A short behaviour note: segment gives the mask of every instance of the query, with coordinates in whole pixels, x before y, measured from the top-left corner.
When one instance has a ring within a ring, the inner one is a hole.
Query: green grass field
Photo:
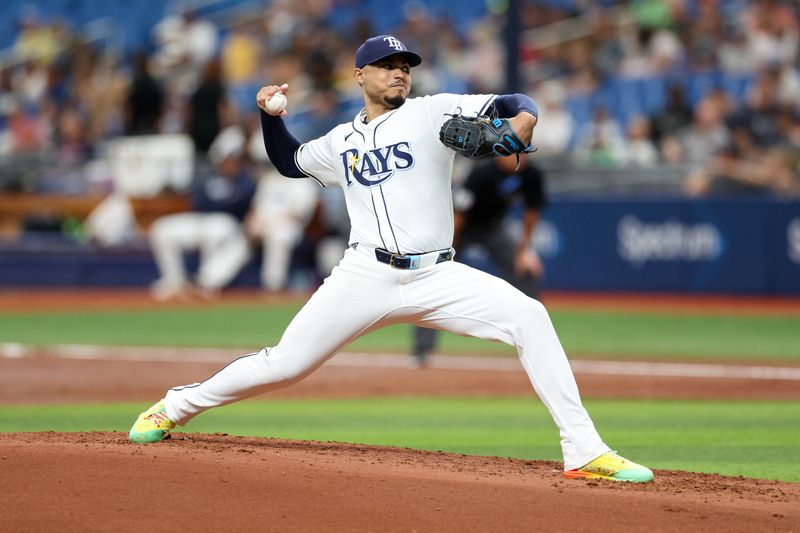
[[[470,454],[561,461],[557,431],[544,407],[533,396],[522,398],[373,398],[368,401],[353,399],[247,401],[210,411],[196,418],[186,429],[195,432],[221,432],[237,435],[266,436],[293,439],[366,443]],[[800,482],[800,404],[775,402],[642,401],[592,400],[585,403],[604,439],[622,453],[655,468],[684,470]],[[109,405],[0,406],[0,432],[53,430],[58,431],[104,430],[127,431],[138,412],[149,406],[138,404],[113,404]]]
[[[471,454],[559,460],[558,434],[543,406],[534,396],[520,398],[395,398],[250,401],[203,413],[187,428],[192,431],[392,445]],[[630,401],[592,400],[585,403],[605,440],[624,454],[658,468],[707,472],[800,482],[800,404],[796,402]],[[564,345],[571,356],[650,359],[779,361],[790,365],[800,363],[800,320],[796,317],[687,315],[683,314],[555,310],[551,315]],[[275,343],[298,308],[297,304],[269,305],[242,304],[184,309],[158,309],[134,312],[0,313],[0,343],[43,345],[61,343],[144,346],[230,347],[234,352]],[[128,430],[136,414],[147,405],[112,404],[69,406],[0,406],[0,432],[18,431]],[[348,350],[406,352],[411,342],[408,326],[396,326],[377,331],[353,343]],[[511,349],[500,344],[443,334],[440,349],[450,353],[512,355]]]
[[[557,310],[551,313],[553,321],[568,354],[582,357],[636,357],[705,360],[722,358],[747,360],[800,361],[800,317],[682,315],[665,313],[649,313]],[[252,348],[274,344],[298,309],[298,304],[258,305],[219,306],[177,310],[166,309],[131,312],[117,311],[21,314],[5,313],[0,316],[0,341],[40,345],[59,343]],[[384,328],[355,341],[348,350],[407,352],[410,345],[409,325]],[[512,354],[506,345],[442,334],[441,349],[446,352],[474,354]]]

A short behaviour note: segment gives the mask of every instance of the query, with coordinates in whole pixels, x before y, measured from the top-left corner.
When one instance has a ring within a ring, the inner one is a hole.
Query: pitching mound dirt
[[[446,454],[396,448],[209,435],[181,435],[162,443],[144,446],[131,445],[121,433],[50,433],[0,435],[0,530],[5,531],[313,531],[429,531],[433,532],[584,531],[790,531],[800,523],[800,485],[680,472],[657,471],[655,483],[642,485],[563,480],[556,463]]]

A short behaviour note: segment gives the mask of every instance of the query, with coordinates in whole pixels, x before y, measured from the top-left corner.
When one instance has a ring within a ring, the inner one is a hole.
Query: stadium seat
[[[636,80],[639,96],[641,108],[644,113],[651,116],[657,114],[665,109],[667,97],[667,88],[668,86],[666,77],[662,76],[655,76],[643,78]]]
[[[709,91],[719,87],[719,72],[715,70],[706,70],[689,73],[686,85],[686,94],[690,104],[693,108]]]

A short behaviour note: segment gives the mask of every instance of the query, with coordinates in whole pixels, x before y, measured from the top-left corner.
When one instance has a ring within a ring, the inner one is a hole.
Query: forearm
[[[530,144],[532,140],[533,129],[536,125],[538,121],[538,108],[534,101],[526,95],[516,93],[511,95],[501,95],[496,98],[493,103],[494,108],[498,116],[502,118],[508,118],[511,125],[515,132],[524,143]]]
[[[288,177],[297,178],[306,177],[297,166],[294,159],[295,154],[301,145],[301,143],[293,137],[286,127],[282,118],[277,116],[270,116],[261,109],[260,114],[264,144],[268,155],[276,169],[283,175]]]

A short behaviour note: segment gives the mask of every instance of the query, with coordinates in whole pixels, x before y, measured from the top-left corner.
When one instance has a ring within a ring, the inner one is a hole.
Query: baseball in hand
[[[267,101],[265,106],[268,113],[274,115],[278,115],[286,108],[287,104],[287,99],[283,93],[277,92]]]

